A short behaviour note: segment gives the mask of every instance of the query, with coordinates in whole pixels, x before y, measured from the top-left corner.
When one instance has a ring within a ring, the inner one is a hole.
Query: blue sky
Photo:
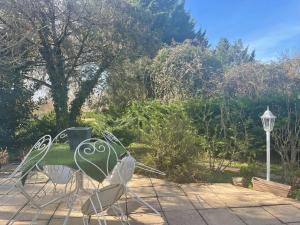
[[[246,45],[251,49],[255,49],[257,59],[267,62],[271,60],[275,60],[284,53],[294,54],[300,52],[300,0],[186,0],[186,8],[192,15],[196,22],[196,27],[201,28],[207,31],[207,35],[213,47],[221,37],[225,37],[232,41],[241,38]]]

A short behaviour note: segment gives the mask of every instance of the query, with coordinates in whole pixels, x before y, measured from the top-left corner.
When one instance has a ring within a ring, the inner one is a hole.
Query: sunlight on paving
[[[136,175],[129,184],[131,189],[157,210],[161,215],[154,214],[150,209],[137,202],[132,198],[123,196],[120,201],[120,206],[127,215],[129,220],[132,225],[161,225],[165,224],[174,225],[273,225],[286,224],[295,225],[300,224],[300,203],[294,200],[275,196],[271,194],[234,186],[230,184],[204,184],[200,183],[184,184],[181,185],[163,180]],[[1,203],[0,212],[0,225],[7,224],[10,220],[13,225],[22,225],[29,224],[37,210],[29,205],[24,197],[15,191],[13,195],[3,195],[8,187],[0,187],[0,196],[7,201]],[[60,203],[54,203],[42,210],[36,225],[56,225],[63,224],[64,219],[69,210],[66,200]],[[76,201],[72,210],[68,224],[72,225],[83,224],[81,209],[81,205],[89,196],[85,193],[81,193],[80,200]],[[121,224],[118,218],[114,214],[112,210],[108,210],[105,217],[110,225]],[[41,183],[37,184],[28,184],[27,189],[32,188],[34,193],[39,192],[42,187],[51,187],[50,183]],[[91,219],[91,224],[98,224],[97,219],[94,215]],[[55,196],[51,192],[46,195],[48,200]],[[62,192],[64,186],[57,186],[58,191]],[[89,188],[92,186],[85,180],[84,185]],[[41,195],[41,202],[46,196]]]

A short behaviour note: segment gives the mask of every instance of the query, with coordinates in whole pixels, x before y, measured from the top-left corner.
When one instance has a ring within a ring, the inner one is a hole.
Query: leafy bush
[[[212,99],[208,100],[200,99],[196,99],[185,103],[185,107],[187,112],[197,130],[198,134],[203,137],[202,142],[202,146],[205,151],[208,163],[211,170],[222,172],[234,161],[244,159],[245,161],[248,157],[252,157],[249,151],[249,136],[247,133],[247,118],[242,118],[242,110],[239,105],[227,102],[222,99]]]
[[[29,122],[32,117],[32,113],[36,106],[35,102],[33,102],[32,97],[34,93],[34,88],[28,84],[26,85],[24,81],[19,79],[21,77],[21,72],[16,65],[4,64],[0,63],[0,103],[1,107],[0,114],[0,148],[8,148],[10,154],[18,151],[18,148],[22,145],[18,143],[21,141],[19,135],[20,130]]]
[[[107,121],[108,123],[108,115],[103,114],[105,113],[88,112],[84,112],[81,117],[79,123],[80,126],[84,126],[91,127],[92,129],[92,135],[95,137],[102,137],[102,132],[108,128]]]
[[[163,121],[155,120],[157,121],[152,121],[147,130],[143,134],[143,142],[147,144],[152,149],[148,153],[148,163],[155,165],[156,168],[166,172],[171,179],[182,182],[193,180],[192,176],[195,162],[196,162],[200,153],[200,148],[199,141],[196,135],[196,130],[192,127],[188,118],[184,112],[173,112],[165,117]]]
[[[158,101],[148,101],[146,102],[133,102],[127,109],[124,114],[119,117],[120,118],[115,118],[113,122],[110,122],[110,125],[114,134],[118,134],[121,139],[127,144],[134,142],[139,142],[141,139],[144,132],[149,129],[152,123],[163,123],[163,122],[168,114],[174,111],[182,110],[182,106],[174,104],[163,104]]]

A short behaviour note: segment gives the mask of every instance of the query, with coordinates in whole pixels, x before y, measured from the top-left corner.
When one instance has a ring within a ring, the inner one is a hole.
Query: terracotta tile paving
[[[169,211],[164,214],[166,214],[166,218],[169,224],[176,225],[189,225],[193,224],[202,225],[206,225],[205,221],[203,219],[197,210],[186,210],[184,211],[179,211],[181,212],[175,211]]]
[[[248,207],[244,208],[235,208],[231,210],[242,219],[246,224],[251,225],[279,225],[283,224],[276,218],[271,214],[267,212],[267,211],[260,207]]]
[[[156,215],[153,211],[137,202],[129,196],[120,200],[120,206],[127,214],[130,224],[135,225],[140,225],[144,224],[149,225],[279,225],[283,224],[296,225],[300,225],[300,202],[290,199],[278,197],[271,194],[234,186],[230,184],[204,184],[197,183],[181,185],[164,180],[136,175],[129,184],[130,189],[140,196],[143,200],[152,205],[162,215]],[[9,195],[3,195],[8,187],[0,187],[0,225],[23,225],[30,224],[37,211],[28,204],[23,196],[15,192]],[[54,203],[42,210],[37,222],[35,225],[58,225],[63,224],[64,219],[69,209],[65,201],[58,203]],[[82,203],[87,196],[81,195],[82,202],[78,201],[75,204],[68,223],[70,225],[76,225],[83,224],[80,208]],[[121,224],[112,211],[108,209],[106,218],[109,225]],[[51,184],[42,182],[37,185],[31,184],[27,188],[39,194],[42,187],[51,187]],[[98,224],[96,217],[92,217],[90,223],[92,225]],[[9,198],[5,202],[4,198]],[[57,189],[61,190],[62,186]]]
[[[300,210],[296,208],[291,205],[276,205],[272,206],[267,206],[263,207],[264,209],[270,213],[275,216],[283,222],[287,223],[292,222],[299,222],[300,224]]]
[[[208,224],[211,225],[245,225],[245,223],[237,216],[230,210],[227,208],[220,208],[218,209],[213,209],[199,210],[200,213]]]

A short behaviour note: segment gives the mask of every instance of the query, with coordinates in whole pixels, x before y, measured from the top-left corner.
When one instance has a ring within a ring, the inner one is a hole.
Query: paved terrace
[[[196,183],[180,185],[178,184],[167,182],[163,180],[139,176],[135,176],[129,186],[139,195],[161,212],[162,217],[154,214],[148,209],[139,205],[132,200],[128,200],[127,207],[130,221],[132,225],[139,225],[143,224],[152,225],[160,225],[164,224],[173,225],[278,225],[283,224],[300,225],[300,202],[289,199],[278,197],[268,193],[259,192],[244,188],[234,186],[230,184],[202,184]],[[27,204],[24,198],[20,195],[13,195],[11,201],[0,205],[0,224],[7,224],[12,217],[14,222],[9,224],[20,225],[31,224],[29,223],[36,211]],[[62,224],[68,209],[65,203],[53,204],[43,211],[38,220],[38,225],[57,225]],[[75,206],[68,224],[73,225],[82,224],[79,201]],[[112,225],[121,223],[114,217],[107,214],[108,224]],[[37,192],[44,184],[39,184],[28,188],[35,188]],[[91,224],[98,224],[93,219]]]

